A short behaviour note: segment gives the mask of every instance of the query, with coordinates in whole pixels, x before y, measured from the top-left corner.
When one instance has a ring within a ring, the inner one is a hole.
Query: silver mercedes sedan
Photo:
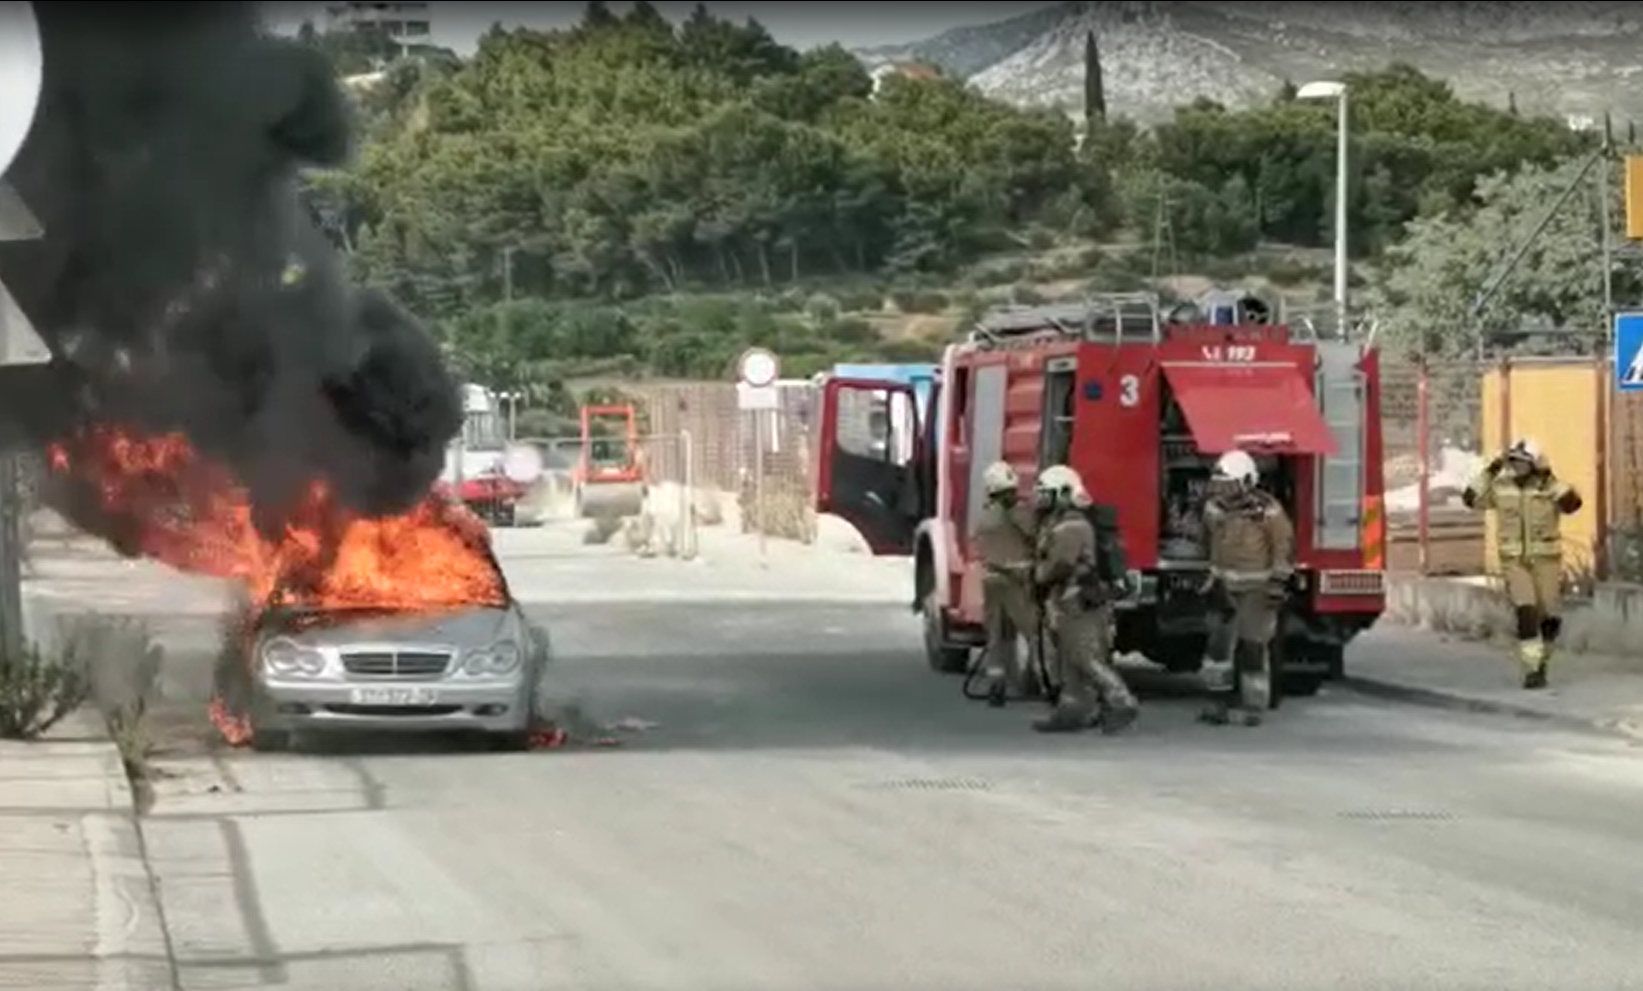
[[[506,607],[465,607],[433,612],[334,609],[276,610],[261,617],[251,643],[251,746],[262,751],[288,748],[293,734],[333,731],[465,731],[483,733],[504,749],[528,747],[535,719],[538,685],[552,654],[547,632],[529,622],[511,599]]]

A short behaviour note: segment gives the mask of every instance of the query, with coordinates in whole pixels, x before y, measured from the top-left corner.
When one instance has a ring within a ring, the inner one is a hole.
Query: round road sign
[[[37,22],[30,2],[0,2],[0,173],[8,168],[21,147],[32,125],[42,87],[43,55]]]
[[[779,364],[774,352],[761,348],[751,348],[744,352],[738,362],[738,376],[743,383],[756,388],[768,387],[776,383],[779,373]]]

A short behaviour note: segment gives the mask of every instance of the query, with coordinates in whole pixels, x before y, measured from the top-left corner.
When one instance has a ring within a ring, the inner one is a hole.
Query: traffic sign
[[[737,375],[741,383],[757,388],[773,387],[779,376],[779,362],[775,354],[767,349],[754,347],[744,351],[737,361]]]
[[[43,51],[36,18],[30,2],[0,2],[0,173],[10,167],[31,129],[38,105],[43,81]]]
[[[50,350],[4,285],[0,283],[0,366],[30,365],[48,363],[52,357]]]
[[[1643,312],[1617,313],[1614,318],[1613,335],[1614,350],[1613,363],[1617,390],[1623,392],[1643,391]]]
[[[780,388],[776,385],[753,385],[744,381],[737,383],[737,392],[738,408],[743,411],[768,411],[780,409]]]

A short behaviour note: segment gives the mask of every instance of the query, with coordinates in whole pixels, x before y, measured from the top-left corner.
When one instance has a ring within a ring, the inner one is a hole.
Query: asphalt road
[[[510,991],[978,989],[1025,988],[1549,991],[1642,988],[1643,762],[1629,745],[1513,721],[1380,703],[1339,691],[1287,706],[1261,730],[1196,726],[1193,700],[1149,690],[1144,718],[1128,738],[1042,737],[1029,732],[1030,708],[994,711],[959,699],[957,682],[923,670],[911,617],[894,603],[588,602],[532,610],[551,627],[561,656],[551,687],[556,701],[578,700],[599,718],[655,721],[619,746],[504,755],[422,742],[400,749],[373,742],[317,754],[172,756],[145,830],[184,989],[284,987],[317,991]]]

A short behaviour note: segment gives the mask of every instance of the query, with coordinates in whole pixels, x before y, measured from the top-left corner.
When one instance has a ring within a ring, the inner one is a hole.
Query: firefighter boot
[[[1008,683],[1002,677],[996,677],[991,679],[986,699],[988,706],[992,708],[1002,708],[1006,706],[1008,695]]]
[[[1117,735],[1130,728],[1139,716],[1139,706],[1132,701],[1126,703],[1102,707],[1098,722],[1101,733],[1105,735]]]
[[[1200,711],[1197,717],[1198,721],[1209,725],[1222,726],[1228,725],[1230,721],[1230,708],[1228,698],[1224,695],[1218,695],[1211,698]]]
[[[1033,722],[1034,731],[1045,733],[1062,733],[1079,732],[1092,726],[1092,707],[1075,698],[1064,694],[1047,715]]]
[[[1520,659],[1526,669],[1522,684],[1524,690],[1539,690],[1547,687],[1547,671],[1548,653],[1545,641],[1538,636],[1531,639],[1524,639],[1519,642],[1519,651]]]
[[[1245,727],[1256,727],[1261,725],[1272,698],[1272,694],[1266,645],[1258,642],[1239,640],[1235,649],[1236,686],[1238,709],[1238,722]]]

